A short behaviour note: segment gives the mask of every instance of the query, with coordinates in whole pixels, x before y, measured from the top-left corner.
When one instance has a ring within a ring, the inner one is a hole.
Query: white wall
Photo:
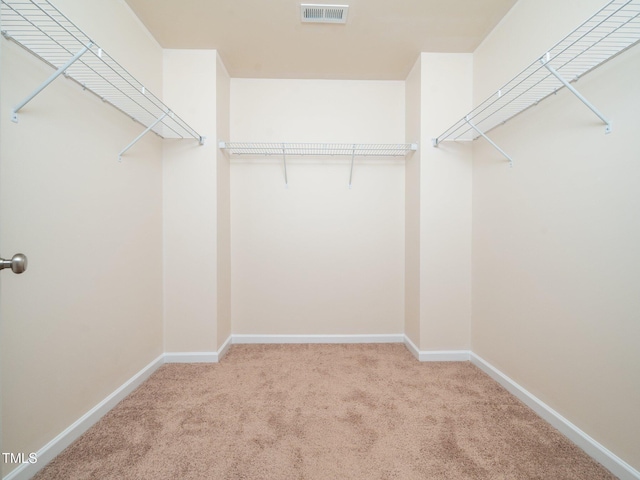
[[[208,139],[202,147],[197,141],[164,141],[164,263],[164,339],[166,352],[215,352],[226,337],[218,339],[218,331],[225,332],[224,325],[229,325],[228,304],[229,279],[228,244],[228,185],[228,162],[217,149],[216,135],[226,129],[226,124],[217,126],[218,115],[223,118],[222,112],[228,111],[228,76],[215,50],[164,50],[164,101],[184,115],[196,131]],[[221,311],[227,318],[218,326],[218,316]],[[219,92],[221,96],[221,113],[217,113]],[[218,298],[221,290],[224,297]]]
[[[29,270],[20,276],[3,272],[1,281],[2,429],[2,452],[35,452],[162,353],[162,173],[160,141],[152,134],[133,147],[121,164],[117,153],[144,129],[72,82],[60,77],[21,111],[18,125],[9,121],[11,109],[53,72],[50,67],[2,37],[0,159],[0,243],[4,257],[20,251],[29,256]],[[123,2],[91,2],[61,0],[53,2],[84,30],[97,32],[96,41],[157,94],[161,94],[162,51],[144,30]],[[16,465],[4,465],[4,475]],[[119,25],[107,31],[102,25]]]
[[[405,268],[405,333],[420,351],[468,350],[470,343],[471,287],[471,148],[467,145],[445,144],[437,149],[432,147],[432,140],[471,108],[472,58],[471,54],[445,54],[421,53],[406,81],[406,124],[408,139],[419,140],[419,149],[406,163],[405,201],[406,210],[405,243],[406,247]]]
[[[352,189],[348,190],[349,158],[288,159],[289,188],[285,189],[282,158],[231,161],[232,331],[239,334],[395,334],[404,331],[404,161],[400,159],[356,159]],[[312,142],[403,143],[405,139],[404,122],[404,82],[231,79],[231,140],[257,142]]]
[[[231,216],[230,193],[230,165],[228,159],[222,150],[218,149],[216,157],[217,165],[217,264],[217,351],[231,335],[231,235],[230,228]],[[220,57],[217,55],[216,74],[216,93],[217,135],[215,142],[219,139],[228,139],[230,135],[230,77]]]
[[[421,134],[422,111],[421,106],[422,79],[421,56],[419,56],[405,82],[405,129],[406,141],[410,143],[418,143],[418,150],[407,158],[406,162],[405,177],[405,278],[404,286],[405,302],[405,312],[404,333],[417,347],[420,343],[420,309],[421,305],[420,290],[421,267],[420,258],[421,166],[422,145],[419,141]]]
[[[637,413],[640,402],[640,321],[640,275],[640,224],[637,220],[640,209],[637,181],[640,176],[640,120],[640,50],[636,47],[580,79],[575,87],[613,120],[614,132],[606,136],[601,122],[566,89],[491,132],[492,139],[513,157],[516,165],[511,170],[497,152],[480,139],[474,143],[473,200],[473,298],[472,351],[480,355],[635,468],[640,470],[640,418]],[[593,13],[600,5],[600,1],[564,2],[521,0],[474,54],[474,83],[476,92],[492,92],[510,77],[497,78],[496,69],[515,74]]]
[[[470,344],[471,292],[471,184],[472,174],[471,151],[470,145],[445,143],[438,148],[432,148],[431,141],[471,109],[472,70],[473,60],[471,54],[456,54],[422,53],[421,58],[421,116],[420,219],[420,340],[419,349],[427,351],[450,350],[467,350]]]

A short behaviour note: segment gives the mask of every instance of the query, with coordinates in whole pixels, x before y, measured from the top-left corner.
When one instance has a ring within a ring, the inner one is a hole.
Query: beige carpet
[[[220,364],[165,365],[34,478],[41,479],[417,479],[610,479],[614,477],[469,362],[443,363],[418,363],[401,344],[382,345],[235,345]]]

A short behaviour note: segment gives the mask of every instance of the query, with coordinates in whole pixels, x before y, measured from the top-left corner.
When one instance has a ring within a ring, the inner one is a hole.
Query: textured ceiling
[[[353,0],[336,3],[350,5],[347,25],[309,24],[300,22],[300,2],[292,0],[125,0],[164,48],[217,49],[232,77],[268,78],[392,79],[404,80],[420,52],[472,52],[517,0]]]

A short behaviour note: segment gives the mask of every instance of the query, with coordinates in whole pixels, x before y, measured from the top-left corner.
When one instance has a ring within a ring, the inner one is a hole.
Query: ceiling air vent
[[[349,7],[346,5],[330,5],[308,4],[301,4],[301,21],[307,23],[332,23],[345,24]]]

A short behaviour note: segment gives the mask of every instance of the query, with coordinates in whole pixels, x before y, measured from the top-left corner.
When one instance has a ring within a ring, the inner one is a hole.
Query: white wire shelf
[[[194,138],[203,144],[204,138],[172,111],[140,82],[102,49],[47,0],[0,0],[0,11],[3,37],[13,41],[55,69],[56,71],[43,85],[14,108],[12,120],[17,121],[18,111],[32,99],[59,75],[63,74],[137,122],[146,127],[145,133],[152,131],[163,138]],[[141,135],[122,151],[121,155],[143,136]]]
[[[326,143],[259,143],[237,142],[220,142],[219,147],[234,155],[268,156],[275,155],[298,156],[376,156],[380,157],[399,156],[404,156],[417,149],[417,144],[348,144]]]
[[[473,141],[481,136],[485,138],[511,161],[510,157],[489,140],[484,134],[556,92],[565,85],[598,116],[606,126],[607,133],[611,132],[611,122],[574,89],[571,83],[613,57],[636,44],[640,41],[640,0],[613,0],[564,38],[516,76],[505,84],[493,95],[484,101],[439,136],[433,140],[434,147],[445,141]]]
[[[288,186],[287,164],[286,160],[287,156],[351,156],[351,163],[348,187],[352,187],[354,160],[355,156],[378,157],[403,157],[412,152],[417,150],[417,144],[360,144],[316,143],[260,143],[238,142],[226,142],[220,141],[219,148],[225,150],[232,155],[243,155],[256,157],[273,156],[281,156],[283,161],[285,186]]]

